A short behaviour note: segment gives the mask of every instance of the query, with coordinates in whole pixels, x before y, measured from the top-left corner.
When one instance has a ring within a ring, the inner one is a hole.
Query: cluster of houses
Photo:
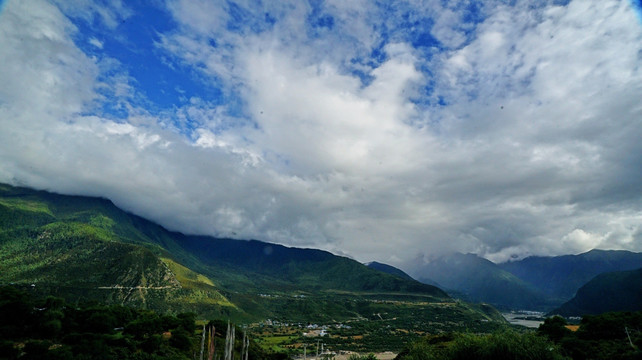
[[[325,329],[315,329],[307,332],[303,332],[302,336],[303,335],[305,337],[322,337],[328,335],[327,330]]]
[[[319,336],[323,336],[327,335],[327,330],[333,327],[337,329],[350,329],[353,327],[341,323],[330,325],[321,325],[310,323],[306,325],[301,323],[294,323],[282,322],[275,320],[268,319],[258,324],[261,326],[287,327],[296,327],[313,331],[318,331],[320,335],[322,333],[324,334]]]
[[[280,295],[272,294],[260,293],[258,295],[263,298],[279,298],[282,296]],[[298,295],[292,295],[293,298],[298,299],[302,299],[306,297],[307,296],[300,294],[296,294]],[[34,286],[36,285],[31,285]]]

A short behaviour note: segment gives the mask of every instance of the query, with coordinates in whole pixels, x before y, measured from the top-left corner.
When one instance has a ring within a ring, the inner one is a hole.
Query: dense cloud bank
[[[642,69],[642,28],[635,6],[626,1],[518,1],[511,7],[500,1],[487,1],[480,5],[445,5],[440,1],[408,1],[385,5],[364,1],[330,1],[312,6],[298,1],[225,3],[187,0],[160,2],[152,9],[167,20],[155,24],[143,9],[118,1],[110,5],[85,1],[15,1],[4,3],[0,23],[0,181],[66,193],[109,197],[119,206],[183,232],[265,240],[293,246],[316,247],[364,260],[378,260],[406,268],[446,251],[474,252],[496,261],[533,254],[550,255],[581,252],[595,247],[642,251]]]

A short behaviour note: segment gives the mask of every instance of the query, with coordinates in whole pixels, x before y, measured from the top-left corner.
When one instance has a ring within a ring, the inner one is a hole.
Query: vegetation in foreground
[[[484,360],[519,360],[523,359],[538,360],[546,360],[565,359],[558,348],[550,341],[544,337],[532,332],[522,333],[511,330],[501,332],[481,335],[473,334],[452,333],[425,337],[414,343],[399,354],[397,359],[402,360],[463,360],[467,359]]]
[[[589,359],[607,359],[612,360],[623,359],[642,359],[642,312],[611,312],[598,315],[584,315],[578,327],[569,326],[565,319],[559,316],[555,316],[545,320],[538,330],[539,333],[545,335],[559,347],[562,354],[571,358],[580,360]]]
[[[452,333],[426,336],[407,347],[398,355],[397,360],[462,360],[466,359],[485,360],[519,360],[523,359],[538,360],[570,359],[579,360],[625,360],[642,359],[642,320],[642,312],[618,312],[599,315],[588,315],[583,318],[578,326],[569,325],[564,318],[557,316],[546,319],[537,331],[519,332],[515,330],[506,330],[490,334]]]
[[[94,302],[83,304],[68,304],[63,299],[49,296],[45,299],[37,299],[28,292],[12,286],[2,286],[0,290],[0,359],[41,359],[45,360],[72,359],[97,359],[176,360],[197,358],[201,347],[201,329],[195,326],[195,313],[182,313],[175,315],[161,315],[155,312],[118,305],[104,305]],[[214,348],[219,359],[224,349],[227,332],[226,324],[222,321],[213,321],[208,324],[215,328]],[[250,359],[273,359],[288,358],[285,354],[265,353],[255,342],[250,342],[248,350]],[[237,329],[234,351],[236,358],[241,358],[243,332]]]
[[[0,290],[0,359],[200,359],[201,342],[204,338],[201,326],[196,326],[194,313],[167,314],[163,315],[151,311],[118,305],[105,305],[96,303],[70,304],[57,297],[35,298],[29,290],[19,289],[13,286],[2,286]],[[585,316],[578,326],[571,326],[561,317],[548,318],[537,331],[519,331],[503,327],[487,335],[472,331],[468,333],[446,332],[429,334],[412,342],[399,353],[398,360],[513,359],[575,359],[616,360],[642,359],[642,312],[619,312]],[[388,328],[385,320],[364,322],[367,328],[353,327],[344,328],[345,335],[352,331],[355,335],[346,338],[363,337],[355,334],[364,330],[372,331],[371,337],[388,346],[395,345],[390,340],[401,334],[379,334],[379,330]],[[226,321],[216,320],[208,322],[206,329],[214,329],[213,347],[221,358],[228,330]],[[284,352],[268,352],[259,342],[251,341],[248,348],[249,359],[285,359],[289,356]],[[234,351],[236,358],[240,358],[243,344],[244,329],[236,328]],[[248,328],[247,334],[256,339],[256,333]],[[372,355],[362,355],[359,359],[371,359]],[[329,344],[330,337],[323,340]]]

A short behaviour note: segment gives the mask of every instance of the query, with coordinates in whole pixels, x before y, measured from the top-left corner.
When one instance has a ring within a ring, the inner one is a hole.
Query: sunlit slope
[[[133,305],[161,310],[181,310],[215,314],[238,311],[213,284],[211,280],[186,268],[182,268],[172,260],[168,252],[136,229],[128,214],[119,210],[107,200],[81,197],[69,197],[0,185],[0,283],[33,284],[34,291],[54,294],[76,300],[96,300]]]

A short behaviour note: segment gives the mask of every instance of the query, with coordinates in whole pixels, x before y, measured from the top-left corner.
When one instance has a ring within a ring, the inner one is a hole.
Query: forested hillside
[[[579,289],[574,297],[560,307],[550,312],[553,314],[559,314],[565,316],[580,316],[588,314],[598,314],[615,311],[642,311],[642,268],[637,270],[627,271],[611,272],[598,275]]]

